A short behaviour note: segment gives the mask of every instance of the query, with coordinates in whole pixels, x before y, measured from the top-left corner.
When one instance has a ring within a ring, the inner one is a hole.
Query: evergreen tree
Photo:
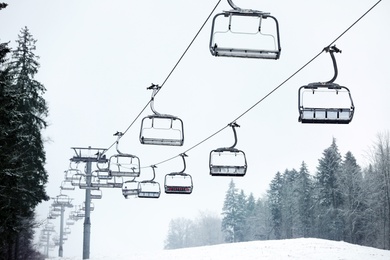
[[[312,198],[313,194],[312,180],[311,179],[305,162],[302,162],[297,179],[298,199],[297,197],[298,202],[299,230],[300,236],[306,237],[310,237],[312,234],[313,210],[313,202]]]
[[[271,182],[270,184],[270,188],[268,191],[268,199],[272,218],[273,228],[274,234],[276,239],[281,239],[282,225],[282,177],[280,173],[281,172],[277,172],[274,178]]]
[[[317,224],[320,238],[335,240],[342,240],[342,233],[343,221],[341,211],[340,211],[343,203],[341,190],[339,188],[337,179],[341,173],[341,159],[335,139],[333,139],[331,146],[323,151],[323,157],[319,160],[319,164],[317,168],[316,183],[316,187],[318,194],[318,198],[319,209],[318,216],[319,216]]]
[[[298,205],[297,196],[298,192],[296,183],[298,175],[298,172],[294,169],[290,171],[286,169],[282,177],[281,201],[282,211],[282,233],[281,238],[285,238],[289,239],[297,236],[298,210]]]
[[[244,223],[245,211],[244,213],[245,205],[245,195],[242,190],[240,194],[239,194],[234,182],[231,180],[228,191],[227,191],[222,211],[223,218],[222,221],[222,230],[225,235],[225,241],[230,243],[234,242],[238,242],[242,241],[243,237]]]
[[[257,221],[258,221],[256,214],[256,202],[252,192],[250,194],[247,199],[245,209],[245,218],[244,216],[245,221],[244,230],[244,234],[243,241],[249,241],[256,240],[256,225],[258,225]]]
[[[380,239],[380,248],[386,249],[390,249],[390,141],[389,132],[382,134],[378,134],[377,140],[374,146],[373,164],[372,162],[375,175],[375,185],[378,201],[377,201],[380,211],[375,213],[380,216],[378,225],[379,223],[381,226]]]
[[[17,41],[18,47],[12,51],[12,60],[6,64],[6,69],[2,69],[0,77],[2,78],[0,92],[1,103],[0,108],[0,126],[1,132],[0,142],[1,152],[0,161],[2,166],[0,170],[1,195],[0,202],[1,211],[0,216],[0,233],[2,250],[7,259],[19,259],[21,252],[20,243],[22,233],[26,234],[33,228],[30,221],[33,217],[34,208],[43,200],[49,200],[44,188],[47,181],[47,174],[44,168],[45,160],[45,155],[41,133],[42,129],[46,127],[45,117],[47,116],[48,111],[45,101],[42,96],[45,91],[44,86],[34,79],[39,67],[38,58],[34,53],[35,49],[35,42],[27,28],[23,28]],[[4,47],[0,51],[4,54]],[[0,58],[4,62],[4,57]]]
[[[361,244],[363,240],[362,230],[366,224],[363,219],[363,215],[366,205],[365,197],[363,196],[362,182],[363,184],[363,177],[361,169],[358,165],[355,158],[351,152],[347,152],[342,163],[342,169],[340,177],[338,179],[340,191],[342,192],[343,200],[343,215],[345,224],[344,231],[344,235],[343,239],[344,241],[356,244]]]

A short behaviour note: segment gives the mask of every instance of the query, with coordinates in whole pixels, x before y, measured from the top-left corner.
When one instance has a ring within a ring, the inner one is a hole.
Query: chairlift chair
[[[79,175],[83,173],[78,169],[76,168],[70,168],[64,171],[64,180],[69,181],[71,181],[73,176],[75,175]]]
[[[102,199],[102,191],[99,189],[95,189],[97,190],[91,190],[90,197],[92,199]]]
[[[153,165],[151,167],[153,171],[153,178],[150,180],[146,180],[139,182],[138,191],[138,197],[141,198],[159,198],[161,193],[160,185],[158,182],[154,181],[155,177],[155,167],[157,167]]]
[[[184,166],[183,171],[179,172],[170,173],[165,176],[165,180],[164,185],[166,194],[191,194],[193,190],[193,183],[191,175],[184,173],[184,172],[186,168],[185,158],[187,155],[183,153],[184,154],[179,154],[182,158]]]
[[[75,186],[72,185],[72,183],[71,179],[66,179],[62,181],[61,184],[60,189],[63,190],[75,190]]]
[[[71,229],[68,227],[67,226],[64,230],[64,234],[69,235],[67,234],[71,234]]]
[[[153,90],[150,106],[154,114],[146,117],[142,119],[141,126],[140,137],[139,137],[141,144],[157,145],[176,146],[182,146],[184,142],[184,130],[183,121],[178,117],[166,114],[161,114],[157,112],[154,108],[154,100],[155,96],[161,87],[157,85],[151,84],[153,85],[147,88]]]
[[[331,124],[347,124],[351,122],[353,117],[355,108],[353,102],[351,94],[348,88],[334,83],[338,73],[336,61],[333,52],[341,52],[337,47],[333,46],[324,49],[325,51],[330,53],[332,59],[334,70],[334,75],[332,79],[326,82],[311,83],[307,85],[300,87],[298,91],[298,100],[299,116],[298,121],[304,123]]]
[[[131,180],[129,180],[124,182],[122,188],[122,194],[126,199],[130,196],[134,196],[137,197],[139,193],[139,182],[135,180],[135,178]]]
[[[73,199],[69,197],[70,196],[64,194],[60,194],[55,197],[53,203],[52,202],[53,208],[64,206],[69,207],[73,207],[72,203],[71,203]]]
[[[235,148],[237,141],[237,136],[236,132],[235,127],[239,127],[239,125],[235,123],[228,124],[233,130],[235,142],[231,147],[220,148],[210,151],[209,161],[210,175],[215,176],[230,176],[232,177],[237,176],[241,177],[245,175],[247,170],[247,162],[246,157],[244,152]]]
[[[113,188],[122,188],[123,184],[124,180],[123,182],[123,177],[119,176],[113,176],[113,178],[107,180],[107,183]]]
[[[94,207],[95,209],[94,204],[93,202],[90,202],[90,211],[94,211]],[[84,212],[86,208],[86,206],[85,201],[84,201],[81,208]]]
[[[78,173],[73,174],[71,178],[71,185],[74,186],[79,186],[80,182],[80,179],[85,177],[85,174],[80,172],[76,172]]]
[[[138,157],[134,155],[130,154],[126,154],[119,151],[118,147],[119,143],[119,139],[123,136],[123,133],[119,132],[118,132],[113,136],[117,136],[116,148],[118,153],[110,157],[109,162],[108,160],[109,175],[111,176],[126,177],[138,177],[140,174],[140,161]]]
[[[90,176],[86,175],[80,177],[79,180],[79,185],[78,185],[80,189],[97,190],[100,188],[91,184],[94,183],[95,183],[96,176],[95,176],[91,174]],[[91,178],[90,183],[88,183],[87,178]]]
[[[67,219],[66,221],[66,225],[70,226],[75,224],[75,220],[71,219]]]
[[[109,179],[111,177],[109,173],[110,172],[109,167],[109,165],[108,160],[98,160],[96,164],[97,168],[97,175],[99,179]],[[105,159],[105,155],[103,155],[104,157]]]
[[[229,4],[234,10],[225,11],[214,16],[212,23],[211,36],[209,46],[210,51],[213,56],[237,57],[246,58],[273,59],[279,59],[281,51],[279,32],[279,25],[277,19],[269,14],[261,11],[239,8],[231,0],[227,0]],[[239,47],[232,47],[237,45],[238,43]]]

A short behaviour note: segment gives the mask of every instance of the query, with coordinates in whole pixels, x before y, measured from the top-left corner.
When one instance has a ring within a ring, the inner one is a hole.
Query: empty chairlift
[[[154,114],[146,117],[142,119],[141,125],[140,136],[140,140],[141,144],[159,145],[174,146],[182,146],[184,142],[184,130],[183,121],[179,118],[175,116],[166,114],[161,114],[157,112],[154,108],[154,100],[155,96],[161,87],[153,84],[148,88],[153,90],[150,106]]]
[[[139,191],[139,182],[135,180],[135,178],[131,179],[133,180],[124,181],[123,183],[122,190],[122,194],[126,199],[130,197],[128,196],[138,197]]]
[[[149,180],[146,180],[139,182],[138,191],[138,197],[141,198],[159,198],[161,193],[160,185],[158,182],[154,181],[155,177],[155,170],[156,166],[154,165],[151,166],[151,167],[153,171],[153,178]]]
[[[126,154],[119,151],[118,147],[119,141],[123,134],[119,132],[116,133],[117,138],[116,147],[118,154],[114,155],[110,157],[108,162],[109,174],[110,176],[127,177],[138,177],[140,174],[140,161],[138,157],[134,155],[130,154]]]
[[[75,190],[75,186],[72,185],[72,182],[70,178],[68,179],[66,179],[61,182],[61,184],[60,189],[63,190]]]
[[[279,59],[281,51],[278,22],[276,18],[267,13],[260,11],[248,9],[242,9],[238,7],[230,0],[228,0],[229,5],[234,9],[217,14],[213,19],[209,46],[211,54],[217,56],[268,59]]]
[[[210,151],[209,161],[210,175],[215,176],[245,176],[247,169],[247,162],[246,157],[244,152],[237,149],[235,147],[237,143],[237,136],[236,132],[235,127],[239,127],[239,124],[233,123],[228,125],[233,129],[235,143],[230,147],[220,148]]]
[[[185,173],[186,165],[185,158],[187,155],[183,153],[184,154],[179,154],[182,158],[184,166],[183,170],[180,172],[176,172],[168,174],[165,177],[165,181],[164,185],[165,189],[165,193],[170,194],[191,194],[193,190],[193,184],[191,175]]]
[[[298,93],[299,122],[305,123],[338,124],[347,124],[351,122],[353,117],[355,108],[353,102],[351,94],[348,88],[334,83],[338,73],[336,61],[334,56],[334,52],[341,52],[337,47],[333,46],[325,48],[325,51],[330,53],[332,59],[334,70],[334,76],[331,80],[324,82],[311,83],[307,85],[300,87]]]

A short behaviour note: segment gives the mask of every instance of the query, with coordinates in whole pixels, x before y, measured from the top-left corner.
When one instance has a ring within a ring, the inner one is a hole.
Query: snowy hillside
[[[156,252],[142,253],[144,254],[136,253],[124,255],[115,255],[115,247],[113,246],[113,254],[110,256],[94,256],[91,253],[91,260],[101,260],[105,259],[126,260],[130,259],[141,260],[169,260],[173,259],[198,260],[213,260],[217,259],[226,260],[235,260],[239,259],[250,260],[295,260],[299,259],[308,260],[390,260],[390,251],[383,250],[355,245],[343,242],[332,241],[310,238],[302,238],[300,239],[266,241],[259,241],[211,246],[173,250],[167,250]],[[77,260],[82,259],[82,256],[71,258],[60,258],[62,259]]]

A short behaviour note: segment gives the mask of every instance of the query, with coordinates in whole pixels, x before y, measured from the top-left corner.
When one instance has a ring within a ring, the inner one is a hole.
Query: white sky
[[[153,83],[161,85],[215,5],[217,1],[174,0],[166,1],[110,1],[91,0],[79,1],[19,0],[9,1],[9,6],[0,12],[0,42],[10,41],[10,46],[15,47],[18,33],[22,27],[27,26],[35,39],[41,67],[36,78],[48,88],[45,97],[50,108],[49,126],[45,134],[51,141],[46,144],[47,160],[46,168],[49,174],[48,194],[53,197],[59,194],[64,170],[68,169],[73,147],[108,147],[116,140],[113,134],[126,129],[150,99],[151,91],[145,89]],[[184,121],[185,142],[183,147],[161,147],[141,145],[138,140],[141,118],[152,113],[148,108],[120,141],[120,151],[137,155],[144,166],[155,164],[180,154],[225,126],[240,115],[286,79],[334,40],[377,1],[317,1],[299,0],[292,2],[239,0],[237,6],[270,12],[279,21],[282,52],[279,60],[265,60],[213,57],[208,50],[211,25],[210,20],[155,99],[156,111],[178,116]],[[390,91],[389,59],[390,34],[384,25],[390,24],[388,1],[383,1],[335,43],[343,52],[335,55],[340,73],[335,82],[350,88],[356,109],[353,121],[348,125],[303,125],[298,122],[298,88],[309,83],[329,80],[334,74],[329,54],[324,53],[284,85],[239,120],[237,148],[247,153],[248,171],[244,178],[235,178],[237,187],[258,197],[265,193],[271,180],[276,172],[299,167],[302,161],[307,162],[311,174],[315,172],[318,160],[335,136],[342,155],[350,150],[363,167],[366,163],[366,154],[379,132],[390,130],[388,118]],[[94,201],[95,209],[91,217],[91,255],[105,255],[113,250],[118,253],[136,250],[158,250],[162,248],[170,219],[180,217],[195,218],[200,210],[220,213],[230,178],[210,177],[208,169],[208,159],[211,149],[233,145],[232,130],[226,129],[203,144],[188,152],[186,173],[191,174],[194,181],[194,193],[188,196],[162,194],[159,200],[137,199],[124,200],[120,190],[103,190],[103,200]],[[72,229],[72,233],[64,246],[64,256],[81,255],[83,226],[80,220]],[[158,166],[156,179],[162,185],[165,174],[182,170],[182,163],[179,157]],[[37,210],[39,218],[45,218],[49,211],[49,203],[42,203]],[[76,190],[70,195],[78,206],[84,199],[84,191]],[[231,9],[226,0],[222,1],[214,14]],[[116,153],[112,148],[108,154]]]

